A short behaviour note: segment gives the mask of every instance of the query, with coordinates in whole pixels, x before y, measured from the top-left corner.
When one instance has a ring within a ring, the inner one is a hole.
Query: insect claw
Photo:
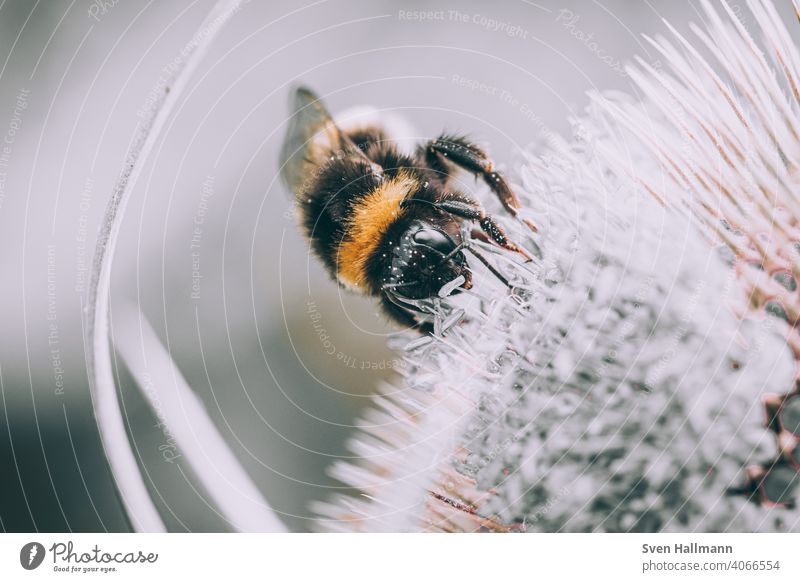
[[[521,255],[526,259],[525,262],[526,263],[532,262],[534,259],[525,249],[517,245],[512,243],[508,243],[508,249],[516,252]]]
[[[539,231],[538,227],[529,219],[523,217],[522,222],[525,224],[535,233],[538,233]]]

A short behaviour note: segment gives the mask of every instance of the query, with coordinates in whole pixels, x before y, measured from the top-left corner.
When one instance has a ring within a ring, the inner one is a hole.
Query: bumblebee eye
[[[414,233],[413,238],[414,242],[419,245],[423,245],[433,249],[444,255],[449,254],[456,246],[455,242],[447,235],[441,231],[429,228],[422,228]]]

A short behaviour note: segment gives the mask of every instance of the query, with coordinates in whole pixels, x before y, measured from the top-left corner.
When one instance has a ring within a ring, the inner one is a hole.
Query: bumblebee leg
[[[385,312],[397,323],[403,326],[417,329],[423,333],[433,333],[434,329],[432,322],[419,322],[416,318],[410,311],[404,309],[393,302],[383,294],[381,299]]]
[[[504,207],[511,215],[516,217],[521,204],[518,198],[501,175],[494,170],[494,163],[482,149],[463,138],[443,135],[436,139],[429,142],[425,147],[426,162],[434,169],[441,172],[442,166],[446,166],[446,160],[482,178],[496,195]],[[523,219],[524,223],[535,232],[539,231],[534,223],[527,219]]]
[[[491,240],[485,232],[478,228],[473,228],[470,232],[471,238],[487,243],[491,244]]]
[[[485,234],[493,241],[501,247],[518,253],[525,257],[528,262],[534,260],[527,251],[509,240],[505,232],[485,211],[477,202],[454,199],[449,199],[434,204],[434,206],[445,212],[465,219],[477,221]]]

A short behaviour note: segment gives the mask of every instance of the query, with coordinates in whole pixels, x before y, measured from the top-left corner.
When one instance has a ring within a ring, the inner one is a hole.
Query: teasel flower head
[[[538,259],[525,265],[476,241],[513,288],[511,293],[492,276],[479,270],[472,291],[430,303],[438,321],[434,337],[400,336],[395,341],[407,360],[402,386],[384,387],[351,444],[360,461],[335,464],[332,474],[359,491],[318,505],[320,529],[361,531],[799,531],[800,515],[788,502],[800,489],[800,476],[780,469],[780,504],[759,502],[775,464],[776,431],[765,428],[764,397],[776,411],[790,397],[795,383],[794,322],[800,310],[796,292],[798,234],[797,163],[800,158],[797,121],[800,57],[771,5],[750,4],[759,31],[755,40],[724,3],[719,11],[705,2],[706,28],[693,27],[696,38],[689,41],[670,28],[671,37],[651,40],[665,62],[663,71],[641,60],[627,70],[642,95],[596,94],[570,140],[550,139],[544,147],[531,146],[518,168],[518,192],[526,208],[522,214],[540,226],[536,235],[510,220],[504,224]],[[776,406],[774,393],[787,395]]]

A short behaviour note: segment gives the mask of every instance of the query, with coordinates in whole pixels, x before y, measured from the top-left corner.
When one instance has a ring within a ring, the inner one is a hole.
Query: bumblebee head
[[[420,220],[414,220],[397,240],[391,242],[391,260],[386,264],[383,279],[384,289],[389,290],[396,296],[414,300],[435,297],[443,287],[460,276],[464,276],[464,282],[454,292],[471,288],[471,273],[460,245],[453,237],[437,226]]]

